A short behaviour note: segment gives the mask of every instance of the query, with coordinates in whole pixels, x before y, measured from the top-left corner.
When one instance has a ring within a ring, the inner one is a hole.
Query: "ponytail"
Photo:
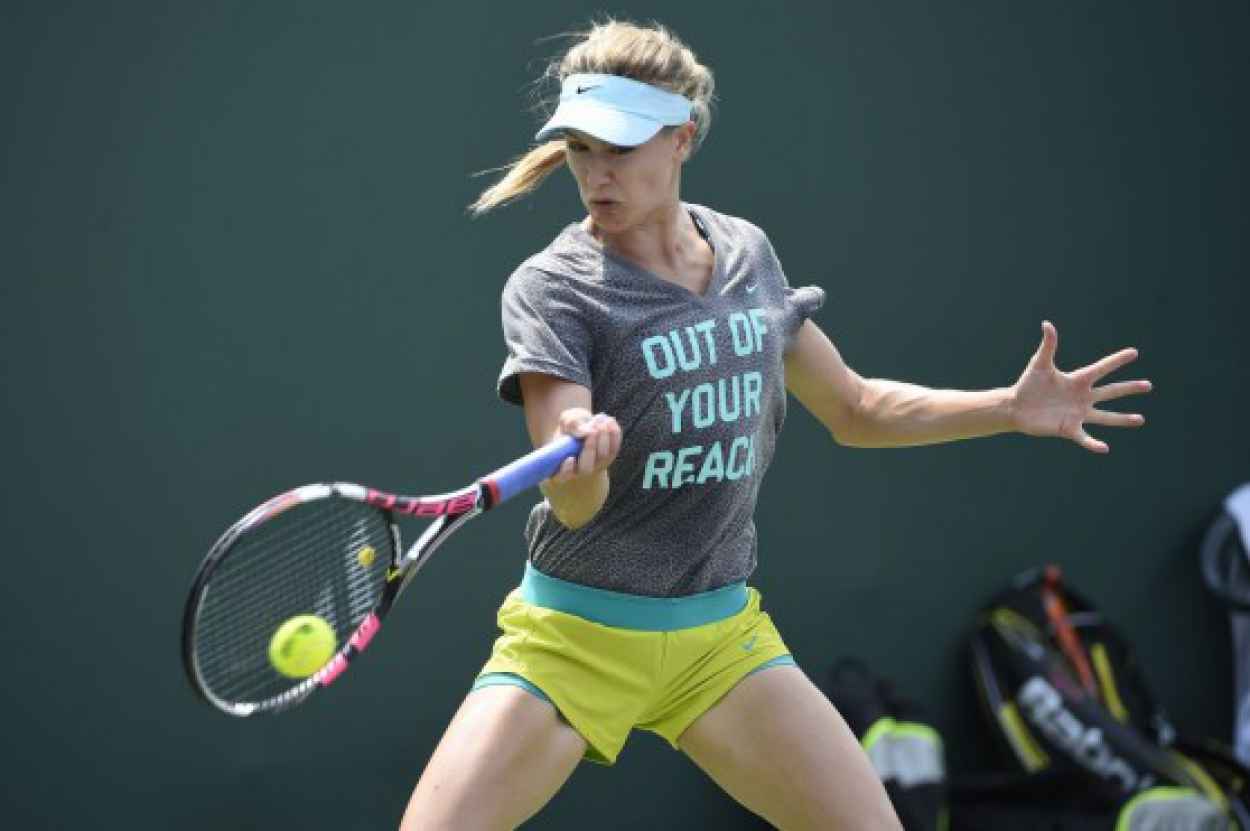
[[[494,208],[524,196],[535,190],[545,178],[565,163],[565,143],[563,139],[548,142],[533,149],[506,166],[507,172],[504,177],[481,193],[469,209],[473,216],[478,216]]]

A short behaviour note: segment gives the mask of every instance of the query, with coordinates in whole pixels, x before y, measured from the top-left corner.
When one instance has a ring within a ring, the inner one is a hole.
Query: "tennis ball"
[[[361,566],[367,568],[371,566],[375,560],[376,556],[376,551],[371,545],[364,545],[357,553],[357,560]]]
[[[337,644],[333,629],[325,619],[316,615],[306,614],[291,617],[278,627],[271,639],[269,646],[269,661],[280,674],[291,678],[304,678],[316,672],[333,657]]]

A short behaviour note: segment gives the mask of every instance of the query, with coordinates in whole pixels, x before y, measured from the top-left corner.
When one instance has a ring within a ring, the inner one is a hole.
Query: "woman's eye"
[[[587,144],[573,141],[566,142],[566,151],[574,153],[581,154],[590,152],[590,148]],[[612,155],[624,155],[632,152],[637,148],[633,147],[607,145],[606,152]]]

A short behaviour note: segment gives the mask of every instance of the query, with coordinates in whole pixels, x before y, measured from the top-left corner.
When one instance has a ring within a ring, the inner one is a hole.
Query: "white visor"
[[[651,139],[663,126],[678,126],[690,120],[691,102],[684,97],[644,83],[620,76],[599,74],[574,74],[564,80],[558,107],[550,119],[535,136],[536,141],[546,141],[561,135],[568,129],[573,129],[613,145],[630,147],[642,144]]]

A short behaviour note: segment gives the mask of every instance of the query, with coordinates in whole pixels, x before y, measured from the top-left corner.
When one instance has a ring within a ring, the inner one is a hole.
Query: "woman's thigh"
[[[902,829],[883,786],[856,738],[829,701],[796,666],[774,667],[747,677],[681,735],[678,746],[734,799],[784,831],[799,829]]]
[[[470,693],[459,708],[431,757],[414,790],[401,825],[401,831],[512,829],[539,811],[570,776],[587,747],[583,738],[559,718],[554,707],[517,686],[488,686]]]

